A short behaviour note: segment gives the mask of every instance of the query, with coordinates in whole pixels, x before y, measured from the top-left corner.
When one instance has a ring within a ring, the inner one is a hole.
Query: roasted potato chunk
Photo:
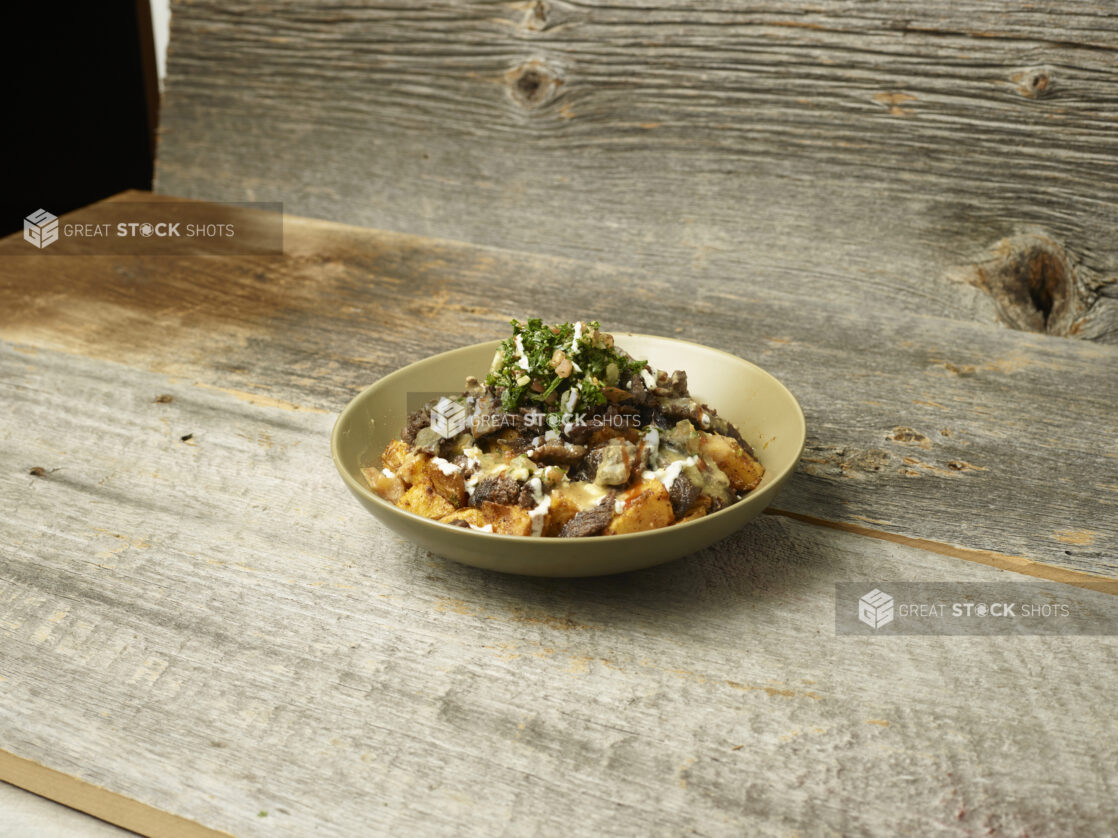
[[[700,449],[703,455],[718,466],[729,478],[731,487],[738,492],[753,490],[760,482],[764,473],[764,468],[756,459],[745,452],[737,441],[729,437],[705,432],[701,435]]]
[[[410,486],[422,483],[429,483],[428,470],[430,455],[424,452],[409,451],[404,457],[396,473]]]
[[[429,459],[424,466],[424,479],[431,484],[440,495],[448,500],[457,508],[465,505],[467,498],[463,473],[460,469],[448,469],[444,472],[445,465],[441,468],[439,463]]]
[[[381,460],[383,466],[394,472],[399,472],[409,452],[409,446],[400,439],[394,439],[388,445],[382,455]]]
[[[406,490],[403,480],[397,475],[388,476],[382,470],[375,467],[368,467],[360,469],[371,490],[376,494],[394,504],[398,502]]]
[[[527,511],[521,507],[498,504],[485,500],[480,507],[485,523],[492,524],[494,533],[526,536],[531,535],[532,529],[531,519]]]
[[[622,534],[649,530],[670,525],[674,522],[670,496],[667,490],[660,481],[652,479],[643,481],[624,493],[619,499],[625,503],[623,510],[614,517],[604,531],[604,535]]]
[[[469,524],[476,527],[483,527],[487,524],[481,510],[473,507],[465,507],[460,509],[457,509],[439,519],[443,523],[453,523],[457,521],[464,521]]]
[[[544,523],[543,536],[557,536],[564,525],[578,513],[579,508],[573,500],[561,492],[551,493],[551,504]]]
[[[400,508],[428,518],[439,519],[454,511],[454,506],[444,497],[438,493],[430,482],[422,482],[414,485],[403,494],[396,505]]]

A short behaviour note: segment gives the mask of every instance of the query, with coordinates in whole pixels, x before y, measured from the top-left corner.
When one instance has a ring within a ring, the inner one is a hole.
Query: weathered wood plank
[[[1116,737],[1106,735],[1118,653],[1114,637],[858,638],[834,636],[834,584],[853,579],[1004,581],[1010,573],[767,515],[708,551],[646,572],[589,580],[541,580],[494,575],[437,560],[394,538],[345,494],[324,446],[331,416],[258,406],[158,374],[41,350],[30,354],[0,345],[0,521],[0,748],[235,835],[680,835],[785,835],[808,826],[819,833],[1101,835],[1114,831]],[[36,464],[60,469],[36,478],[26,472]],[[1062,587],[1082,598],[1106,596]]]
[[[755,361],[783,379],[801,401],[808,419],[808,448],[798,474],[776,502],[779,509],[868,529],[1035,560],[1113,579],[1118,573],[1118,437],[1112,413],[1118,401],[1118,349],[931,317],[891,315],[840,302],[810,302],[776,292],[753,295],[714,280],[681,283],[614,266],[550,258],[288,217],[284,259],[140,257],[113,260],[9,255],[26,244],[13,238],[0,242],[0,291],[10,304],[0,312],[0,338],[125,362],[203,383],[314,409],[337,411],[362,387],[391,370],[438,351],[507,334],[507,318],[540,315],[552,319],[597,318],[612,328],[696,339]]]
[[[1108,2],[1012,6],[989,0],[950,4],[789,0],[761,5],[725,0],[700,6],[676,0],[610,4],[550,0],[372,5],[270,2],[266,16],[248,1],[176,3],[156,177],[158,191],[217,200],[282,200],[295,214],[555,255],[624,262],[667,276],[720,277],[742,294],[780,288],[805,298],[846,299],[876,308],[1009,324],[1018,328],[1118,342],[1118,75],[1118,15]]]

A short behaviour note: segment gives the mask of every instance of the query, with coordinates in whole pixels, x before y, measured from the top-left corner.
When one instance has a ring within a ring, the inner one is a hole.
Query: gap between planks
[[[811,525],[841,530],[849,533],[892,542],[923,550],[1046,580],[1078,587],[1111,595],[1118,595],[1118,580],[1047,564],[1023,557],[975,548],[966,548],[926,539],[903,535],[847,522],[836,521],[770,507],[764,513],[788,518]]]
[[[0,780],[55,802],[112,824],[146,836],[172,836],[176,838],[232,838],[229,834],[212,829],[180,816],[161,810],[6,751],[0,749]]]

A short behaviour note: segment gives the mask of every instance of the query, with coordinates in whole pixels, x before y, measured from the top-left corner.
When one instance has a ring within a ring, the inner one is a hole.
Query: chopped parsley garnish
[[[585,409],[607,403],[603,388],[617,385],[622,378],[638,373],[647,363],[643,360],[635,360],[613,346],[613,337],[600,331],[599,322],[546,326],[541,319],[533,318],[524,323],[512,319],[513,335],[501,342],[485,384],[501,389],[502,410],[512,412],[525,405],[533,404],[546,413],[571,413],[575,407]]]

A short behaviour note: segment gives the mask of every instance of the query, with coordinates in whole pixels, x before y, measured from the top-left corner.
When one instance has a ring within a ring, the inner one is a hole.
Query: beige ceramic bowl
[[[557,577],[592,576],[644,568],[684,556],[720,540],[762,512],[792,472],[805,443],[805,420],[797,400],[776,378],[750,362],[712,348],[669,338],[614,332],[617,346],[663,370],[686,370],[691,394],[737,426],[766,469],[762,484],[741,501],[694,521],[648,532],[571,539],[510,536],[470,530],[436,522],[399,509],[368,490],[359,468],[376,464],[387,443],[397,437],[406,420],[409,393],[461,393],[467,375],[484,376],[500,341],[481,343],[430,357],[390,374],[362,391],[341,413],[332,432],[332,459],[350,491],[381,523],[434,554],[466,564],[509,573]]]

